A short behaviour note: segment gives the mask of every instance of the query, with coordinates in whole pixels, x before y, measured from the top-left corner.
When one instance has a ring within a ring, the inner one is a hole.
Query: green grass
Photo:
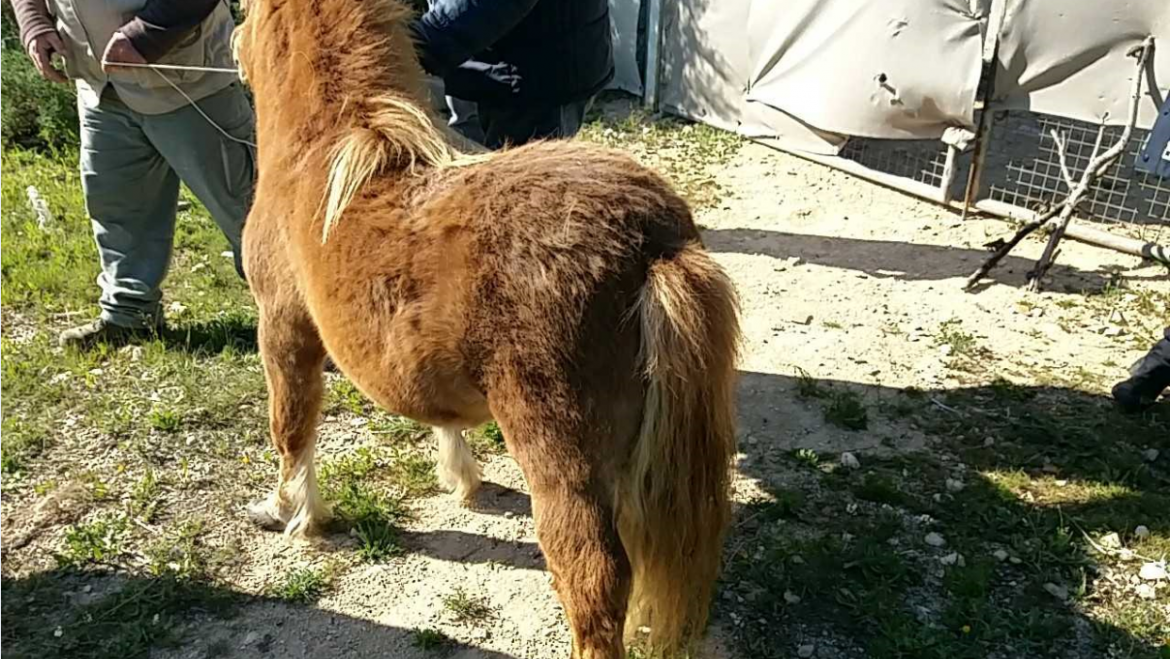
[[[493,421],[466,434],[466,439],[473,452],[478,458],[483,459],[493,455],[499,455],[506,452],[505,440],[502,432],[497,423]]]
[[[799,397],[806,399],[816,399],[825,398],[828,394],[828,390],[814,377],[802,368],[797,367],[797,393]]]
[[[442,605],[451,615],[454,621],[461,624],[474,624],[478,625],[486,623],[494,617],[495,611],[484,598],[474,596],[468,593],[462,588],[457,588],[442,598]]]
[[[412,634],[412,645],[417,648],[427,651],[436,651],[444,649],[450,646],[452,642],[450,638],[438,630],[432,629],[416,629]]]
[[[162,489],[161,484],[153,469],[148,468],[142,477],[134,486],[131,493],[130,508],[131,514],[145,522],[149,523],[155,518],[161,505]]]
[[[789,454],[803,496],[793,498],[790,485],[766,484],[771,497],[746,505],[732,534],[718,616],[733,638],[738,652],[749,659],[782,656],[791,646],[777,644],[776,628],[830,635],[835,644],[874,659],[975,659],[997,654],[1052,658],[1118,656],[1162,659],[1170,632],[1165,610],[1170,592],[1150,600],[1138,598],[1125,580],[1140,564],[1094,553],[1086,539],[1115,531],[1129,550],[1156,557],[1170,553],[1170,473],[1163,462],[1142,459],[1146,447],[1170,449],[1170,410],[1164,406],[1142,415],[1122,415],[1097,393],[1101,386],[1090,381],[1035,385],[1000,376],[985,384],[929,394],[949,409],[926,403],[921,392],[908,390],[878,408],[895,423],[908,425],[930,438],[928,451],[899,457],[868,454],[862,470],[831,469],[816,452],[805,449]],[[841,388],[807,377],[796,380],[798,392],[825,405]],[[1047,583],[1068,590],[1069,603],[1058,601],[1046,588]],[[923,540],[930,531],[945,537],[945,547],[932,548]],[[1145,541],[1134,538],[1133,529],[1140,524],[1156,529]],[[949,479],[963,482],[961,490],[946,486]],[[1106,569],[1122,582],[1101,579]],[[980,349],[959,339],[961,349]]]
[[[802,368],[797,367],[796,387],[798,397],[807,400],[820,401],[824,418],[828,423],[849,430],[858,431],[868,429],[868,410],[858,394],[851,390],[843,388],[839,385],[826,385]]]
[[[793,454],[793,458],[799,463],[811,468],[817,468],[821,461],[818,453],[810,449],[797,449]]]
[[[868,415],[867,408],[855,392],[844,390],[833,391],[823,410],[824,417],[827,422],[847,430],[860,431],[868,428]]]
[[[583,128],[580,135],[582,139],[625,150],[644,164],[657,170],[671,182],[682,197],[695,208],[713,207],[721,203],[725,192],[714,176],[717,167],[730,161],[743,143],[742,139],[733,133],[669,117],[654,119],[636,106],[627,113],[612,117],[594,116]]]
[[[332,578],[330,572],[324,568],[313,568],[307,567],[293,570],[280,583],[276,584],[269,589],[269,595],[287,602],[304,604],[315,602],[327,592]]]
[[[412,453],[407,453],[395,460],[388,452],[360,446],[356,451],[337,460],[326,462],[322,465],[320,476],[323,493],[332,504],[336,520],[353,531],[359,542],[358,556],[367,562],[380,562],[398,555],[403,551],[398,541],[398,525],[410,516],[403,499],[408,494],[430,493],[434,488],[433,463]],[[382,488],[396,488],[400,494],[392,494]]]
[[[47,154],[9,149],[3,152],[0,227],[4,240],[0,301],[4,314],[0,356],[3,421],[0,461],[3,494],[17,524],[38,520],[28,549],[5,554],[4,647],[15,656],[134,657],[183,639],[186,617],[201,613],[208,602],[244,598],[219,582],[226,568],[241,560],[239,529],[223,522],[270,486],[277,472],[268,441],[266,385],[255,337],[256,312],[250,293],[224,252],[229,246],[205,210],[184,190],[192,209],[179,213],[172,266],[164,287],[168,332],[137,347],[120,350],[100,345],[88,352],[57,348],[57,333],[96,316],[98,261],[82,199],[75,150]],[[384,561],[402,552],[397,526],[409,515],[409,499],[437,492],[428,450],[419,446],[430,430],[377,410],[346,380],[333,377],[327,405],[346,425],[357,414],[369,422],[360,428],[370,452],[346,451],[323,484],[346,530],[353,529],[359,543],[339,556],[339,563]],[[108,577],[130,585],[87,606],[66,605],[70,597],[45,597],[36,613],[17,606],[35,580],[37,592],[73,591]],[[323,592],[325,574],[308,570],[272,588],[282,598],[302,602]],[[35,185],[54,215],[54,223],[42,231],[24,195],[28,185]],[[47,556],[60,567],[32,581],[7,577],[39,569]]]
[[[66,530],[63,549],[56,557],[58,565],[64,567],[79,567],[90,564],[110,564],[121,556],[123,551],[123,538],[127,530],[127,520],[122,517],[107,516],[90,522],[75,525]]]

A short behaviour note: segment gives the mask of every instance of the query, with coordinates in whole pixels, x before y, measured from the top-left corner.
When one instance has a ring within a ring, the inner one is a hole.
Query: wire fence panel
[[[974,201],[989,199],[1024,210],[1041,210],[1064,198],[1070,191],[1062,173],[1059,151],[1052,132],[1058,134],[1065,145],[1065,159],[1073,180],[1078,181],[1091,159],[1100,128],[1095,124],[1025,111],[994,110]],[[1164,229],[1170,229],[1170,181],[1135,169],[1134,161],[1150,132],[1136,128],[1120,161],[1092,185],[1076,216],[1100,225],[1117,226],[1154,240],[1161,238]],[[944,183],[947,146],[938,140],[887,140],[851,137],[838,155],[872,170],[938,188]],[[951,194],[953,199],[963,200],[973,155],[970,148],[956,159]],[[1102,132],[1100,151],[1107,149],[1123,132],[1123,127],[1108,127]]]
[[[1078,181],[1092,157],[1101,127],[1090,123],[1022,111],[995,111],[978,197],[991,199],[1026,209],[1046,207],[1070,193],[1062,174],[1059,152],[1053,133],[1057,133],[1065,144],[1067,166],[1074,181]],[[1078,216],[1100,223],[1132,226],[1167,224],[1170,220],[1170,182],[1134,169],[1134,159],[1148,137],[1148,131],[1135,129],[1119,162],[1093,184],[1079,210]],[[1124,129],[1119,126],[1104,128],[1099,151],[1103,151],[1119,138]]]

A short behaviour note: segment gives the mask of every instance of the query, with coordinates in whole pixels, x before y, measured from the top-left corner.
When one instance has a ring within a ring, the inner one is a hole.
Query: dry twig
[[[1028,235],[1043,227],[1049,226],[1053,229],[1043,253],[1028,276],[1031,290],[1038,290],[1041,282],[1050,267],[1059,244],[1069,226],[1074,212],[1094,183],[1119,160],[1131,137],[1137,118],[1146,64],[1153,52],[1154,38],[1149,35],[1142,43],[1130,50],[1128,54],[1138,59],[1130,100],[1128,121],[1120,138],[1104,153],[1099,153],[1105,130],[1104,123],[1100,128],[1091,158],[1079,181],[1074,184],[1067,162],[1065,141],[1054,131],[1052,136],[1056,144],[1062,175],[1071,190],[1066,198],[1032,220],[1021,226],[1010,240],[1001,244],[980,268],[968,278],[964,288],[971,289],[1017,245]]]

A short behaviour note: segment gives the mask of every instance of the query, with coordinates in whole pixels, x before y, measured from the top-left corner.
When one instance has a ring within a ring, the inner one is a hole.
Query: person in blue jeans
[[[1122,409],[1131,412],[1137,412],[1152,406],[1170,386],[1170,328],[1165,328],[1164,337],[1155,344],[1147,354],[1132,367],[1130,378],[1115,385],[1112,391],[1114,399]]]
[[[484,145],[494,149],[538,139],[571,137],[579,131],[592,98],[612,80],[614,73],[612,38],[607,0],[433,0],[425,14],[411,24],[421,62],[427,73],[443,78],[446,96],[474,102]],[[470,111],[465,105],[456,115]]]
[[[101,261],[99,319],[61,333],[60,344],[85,348],[98,343],[121,344],[156,335],[162,329],[161,288],[171,260],[180,180],[204,203],[228,241],[241,277],[240,235],[251,202],[255,171],[253,148],[254,122],[252,109],[234,73],[191,71],[157,71],[116,65],[154,63],[235,69],[229,41],[235,24],[225,0],[13,0],[23,43],[36,67],[45,78],[62,83],[72,78],[77,88],[81,131],[80,178]],[[65,71],[54,68],[53,56],[63,57]]]

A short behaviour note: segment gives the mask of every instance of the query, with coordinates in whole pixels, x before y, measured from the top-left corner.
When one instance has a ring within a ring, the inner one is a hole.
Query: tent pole
[[[663,0],[642,0],[649,3],[647,21],[647,28],[646,69],[643,105],[652,112],[657,112],[659,104],[659,82],[661,66],[661,24],[663,9]]]

